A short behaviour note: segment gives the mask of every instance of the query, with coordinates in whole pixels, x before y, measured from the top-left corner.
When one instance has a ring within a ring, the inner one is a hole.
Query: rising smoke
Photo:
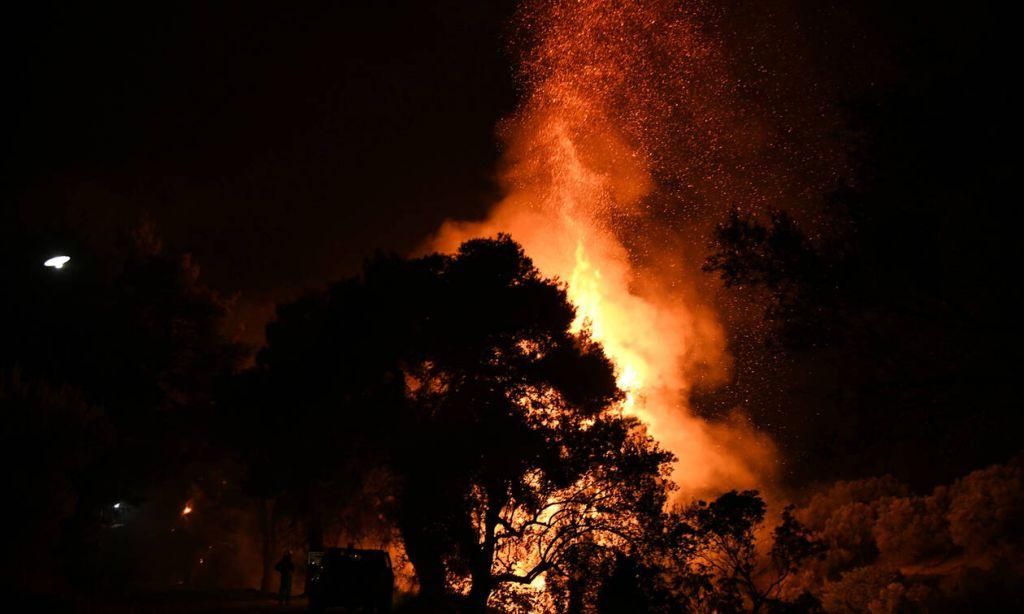
[[[505,150],[500,176],[505,195],[484,221],[448,221],[428,246],[450,252],[468,238],[506,232],[523,245],[543,273],[563,281],[578,312],[578,326],[589,326],[617,367],[620,386],[628,392],[627,409],[642,418],[654,436],[679,458],[673,477],[685,495],[696,495],[729,488],[771,486],[777,471],[777,453],[770,439],[754,429],[739,408],[727,419],[711,422],[695,416],[688,402],[694,388],[710,388],[727,379],[730,366],[724,333],[699,268],[710,222],[737,205],[758,208],[794,200],[809,187],[799,181],[791,163],[793,131],[769,105],[750,96],[758,82],[735,75],[725,50],[708,28],[722,17],[702,3],[638,2],[607,3],[530,2],[521,9],[517,23],[520,41],[525,41],[519,74],[525,95],[517,112],[499,127]]]

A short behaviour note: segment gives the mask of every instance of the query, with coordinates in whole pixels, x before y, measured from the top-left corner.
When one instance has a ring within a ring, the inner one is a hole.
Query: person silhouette
[[[295,568],[290,551],[286,551],[275,567],[275,569],[280,575],[279,603],[283,605],[289,602],[291,594],[292,578]]]

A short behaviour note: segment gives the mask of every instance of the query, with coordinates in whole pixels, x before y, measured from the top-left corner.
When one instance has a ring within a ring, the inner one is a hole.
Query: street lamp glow
[[[50,267],[56,269],[61,269],[70,260],[69,256],[62,255],[58,255],[48,259],[43,263],[45,267]]]

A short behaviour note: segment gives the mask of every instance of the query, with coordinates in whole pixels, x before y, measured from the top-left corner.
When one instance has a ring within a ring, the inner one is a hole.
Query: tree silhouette
[[[394,341],[403,320],[391,312],[392,301],[400,298],[390,293],[377,299],[373,289],[358,280],[348,280],[278,307],[276,319],[267,326],[267,343],[259,353],[254,367],[238,375],[225,392],[225,411],[221,423],[221,438],[246,465],[245,492],[258,501],[261,527],[264,590],[269,590],[275,580],[273,567],[280,555],[275,528],[284,517],[294,519],[306,529],[307,545],[311,551],[324,548],[324,514],[343,513],[351,520],[370,502],[363,496],[373,469],[383,466],[387,433],[402,397],[402,379],[398,364],[400,350]]]
[[[658,516],[665,497],[668,454],[658,449],[636,421],[621,414],[614,370],[599,346],[584,332],[573,332],[574,311],[560,284],[542,277],[515,241],[506,235],[467,242],[453,255],[405,260],[381,256],[368,264],[362,276],[280,309],[278,321],[268,329],[268,345],[259,359],[263,368],[293,391],[289,419],[310,428],[307,450],[322,436],[337,438],[329,449],[334,457],[356,457],[388,467],[395,501],[392,513],[427,599],[440,598],[453,578],[468,591],[471,607],[483,609],[494,591],[511,584],[530,584],[546,573],[561,573],[574,545],[599,535],[610,544],[639,537],[647,517]]]
[[[773,543],[766,561],[757,553],[755,532],[765,519],[766,505],[756,491],[729,491],[711,502],[698,501],[682,511],[678,519],[687,527],[684,533],[696,572],[708,580],[707,587],[713,589],[715,600],[732,604],[731,608],[739,609],[742,598],[753,612],[761,611],[765,606],[775,603],[784,584],[803,563],[824,553],[824,545],[794,518],[791,506],[783,511],[781,522],[773,531]]]
[[[1021,285],[1014,282],[1021,251],[1018,226],[1010,221],[1004,204],[1013,175],[1007,160],[992,143],[1007,137],[1002,121],[998,121],[1002,97],[978,95],[999,81],[985,77],[992,56],[980,52],[968,62],[939,63],[917,79],[852,99],[845,110],[849,123],[844,132],[857,175],[810,207],[793,208],[791,214],[767,211],[724,218],[714,237],[705,269],[719,276],[729,288],[722,304],[743,306],[722,313],[735,316],[729,334],[741,381],[714,401],[724,407],[746,398],[769,414],[786,408],[786,428],[775,433],[791,455],[816,461],[795,464],[797,481],[891,473],[919,488],[955,478],[965,468],[1000,462],[1020,448],[1021,413],[1015,410],[1014,365],[1020,362],[1021,345],[1005,333],[1022,306]],[[750,324],[743,317],[761,311],[765,321]],[[785,388],[764,385],[766,378],[791,384]],[[767,334],[770,352],[758,343]],[[962,121],[966,117],[984,118],[977,123]]]
[[[571,332],[575,314],[561,286],[543,277],[509,236],[466,242],[455,256],[433,261],[435,290],[420,316],[421,343],[414,347],[402,365],[411,384],[407,411],[415,430],[406,433],[392,463],[403,487],[399,495],[400,521],[410,553],[445,563],[446,571],[469,575],[471,607],[483,610],[492,591],[507,583],[530,584],[547,571],[559,572],[563,556],[573,544],[599,534],[610,540],[628,540],[640,534],[644,514],[657,513],[665,493],[665,463],[669,460],[639,428],[635,420],[624,418],[615,406],[620,397],[612,368],[599,346],[585,335]],[[439,513],[429,512],[433,533],[423,534],[419,512],[433,507]],[[432,484],[434,489],[423,489],[417,484]]]
[[[841,319],[847,280],[842,278],[843,264],[836,253],[825,253],[816,248],[786,212],[772,211],[766,223],[733,212],[726,221],[717,227],[712,251],[703,265],[704,272],[717,273],[727,287],[762,289],[769,294],[764,316],[773,326],[773,340],[789,348],[802,349],[832,343],[842,331]]]
[[[145,225],[128,234],[116,249],[101,250],[70,238],[74,233],[56,231],[50,238],[13,224],[0,227],[0,268],[7,287],[0,304],[0,379],[8,388],[0,397],[3,408],[34,407],[34,416],[7,422],[4,434],[5,443],[22,454],[38,452],[23,447],[48,436],[53,447],[48,463],[29,463],[9,494],[27,502],[25,510],[46,501],[23,490],[47,483],[53,466],[62,466],[61,487],[70,493],[58,519],[40,512],[36,518],[51,518],[52,524],[38,528],[60,536],[60,549],[44,559],[51,567],[63,564],[73,585],[93,591],[108,588],[115,574],[123,572],[120,583],[130,580],[140,561],[112,561],[111,549],[126,555],[127,538],[113,539],[106,516],[115,502],[138,503],[163,490],[185,489],[192,478],[184,469],[208,452],[207,429],[216,413],[213,403],[216,382],[233,371],[241,355],[241,348],[224,336],[222,329],[229,310],[227,304],[200,282],[198,268],[187,255],[164,248]],[[74,257],[64,269],[57,271],[41,266],[57,244]],[[72,425],[81,425],[81,441],[69,441],[61,434]],[[103,438],[96,438],[92,429],[102,423]],[[40,570],[39,577],[53,575],[51,570]],[[94,418],[84,421],[84,407]]]

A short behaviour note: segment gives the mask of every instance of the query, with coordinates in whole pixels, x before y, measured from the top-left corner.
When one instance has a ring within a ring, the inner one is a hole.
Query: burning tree
[[[682,540],[690,558],[690,568],[686,574],[690,580],[690,598],[700,600],[702,591],[709,597],[701,610],[746,609],[757,612],[779,602],[780,592],[787,581],[807,561],[824,555],[825,546],[793,516],[793,506],[784,509],[780,523],[772,532],[772,545],[767,557],[759,556],[755,534],[765,520],[766,506],[757,491],[729,491],[711,502],[697,501],[677,514]],[[702,584],[703,589],[695,591],[691,588]]]
[[[346,455],[371,453],[391,475],[394,519],[427,600],[451,591],[466,595],[474,609],[484,609],[492,594],[509,586],[540,586],[546,573],[568,573],[572,549],[584,541],[606,548],[626,547],[662,509],[668,487],[669,454],[659,449],[637,420],[624,416],[614,370],[599,344],[574,325],[576,313],[559,281],[543,278],[519,245],[506,236],[465,242],[456,254],[408,260],[381,257],[368,265],[361,278],[339,283],[315,300],[304,299],[310,310],[284,310],[261,360],[268,368],[303,373],[298,395],[324,412],[324,424],[344,430],[330,447],[338,465]]]
[[[493,592],[508,584],[537,586],[546,572],[564,573],[565,554],[581,541],[595,541],[609,546],[624,545],[641,533],[647,517],[659,514],[666,493],[668,453],[660,451],[635,420],[623,416],[614,371],[599,345],[585,333],[572,333],[575,313],[559,283],[542,277],[519,246],[506,235],[494,240],[469,240],[455,256],[426,259],[415,265],[429,268],[430,300],[417,308],[417,338],[402,362],[409,395],[401,422],[407,427],[390,461],[399,483],[399,524],[426,593],[440,591],[442,579],[468,589],[471,606],[483,610]]]

